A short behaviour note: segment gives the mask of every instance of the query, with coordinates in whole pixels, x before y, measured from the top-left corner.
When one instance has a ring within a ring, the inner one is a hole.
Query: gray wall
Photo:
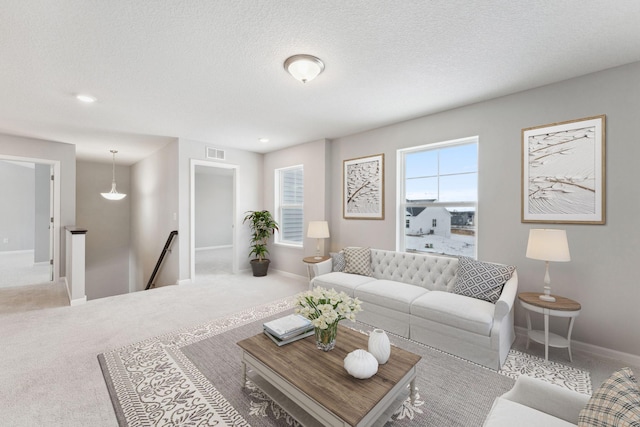
[[[333,224],[329,217],[332,205],[340,201],[339,197],[329,194],[331,180],[331,176],[335,176],[336,172],[330,173],[331,166],[328,162],[331,146],[328,140],[322,139],[269,153],[265,155],[263,179],[265,192],[265,207],[275,214],[274,188],[275,182],[275,169],[298,165],[302,164],[304,169],[304,234],[303,247],[299,248],[282,245],[271,242],[269,248],[272,268],[304,276],[307,275],[306,268],[302,261],[304,257],[314,255],[317,241],[306,237],[309,221],[329,220],[329,232],[333,238],[334,232]],[[325,248],[329,247],[331,240],[326,238],[322,243]],[[324,253],[329,254],[326,249]]]
[[[233,245],[233,179],[231,170],[225,169],[196,166],[195,183],[195,248],[201,248],[225,246]]]
[[[50,261],[50,253],[50,221],[51,213],[50,202],[51,182],[50,178],[51,174],[51,169],[50,165],[42,164],[35,164],[35,183],[34,181],[35,193],[34,242],[34,261],[37,263]]]
[[[65,226],[75,225],[75,177],[76,173],[75,156],[75,145],[9,135],[0,134],[0,158],[3,155],[56,161],[60,161],[60,176],[56,178],[60,179],[60,194],[58,195],[60,203],[60,228],[55,231],[59,240],[59,267],[60,277],[65,275],[65,237],[64,230]]]
[[[131,194],[130,198],[131,214],[131,232],[130,291],[144,290],[171,230],[178,230],[178,141],[176,140],[145,159],[133,165],[131,169]],[[155,281],[157,287],[176,284],[179,278],[180,241],[185,236],[181,232],[173,241],[171,252],[166,255],[162,267]]]
[[[396,249],[396,149],[478,135],[479,151],[478,259],[517,265],[520,280],[519,291],[541,291],[545,263],[525,258],[525,253],[529,228],[558,228],[567,230],[572,260],[566,263],[551,263],[552,292],[580,301],[583,309],[574,326],[574,339],[590,344],[640,356],[640,329],[627,326],[640,324],[640,311],[637,307],[640,294],[633,265],[640,256],[640,236],[637,232],[636,212],[640,211],[640,198],[635,188],[637,165],[640,154],[637,126],[640,109],[640,62],[524,92],[338,139],[333,141],[331,166],[333,181],[331,185],[333,205],[331,217],[332,249],[337,250],[348,245],[359,245],[387,249]],[[581,118],[606,113],[606,201],[607,225],[568,225],[524,224],[520,222],[521,174],[521,128]],[[342,160],[385,152],[385,220],[344,220],[340,209]],[[523,309],[516,307],[516,324],[525,326]],[[566,331],[565,322],[559,323],[554,320],[552,330]]]
[[[0,206],[0,251],[18,251],[34,249],[35,214],[35,175],[33,163],[16,163],[0,161],[0,186],[0,198],[2,202]]]
[[[86,257],[85,292],[88,300],[121,294],[129,292],[130,227],[130,168],[126,166],[116,166],[117,191],[128,195],[123,200],[111,201],[103,198],[99,193],[110,191],[112,179],[112,164],[78,161],[76,165],[77,226],[87,228],[86,241]]]

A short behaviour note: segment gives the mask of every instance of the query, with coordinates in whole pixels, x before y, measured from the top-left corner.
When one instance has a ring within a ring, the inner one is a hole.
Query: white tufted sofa
[[[332,259],[313,265],[314,275],[310,285],[337,289],[362,300],[364,311],[358,314],[358,320],[425,344],[493,369],[500,369],[515,338],[514,329],[514,303],[517,291],[517,272],[505,284],[500,297],[496,304],[452,293],[457,277],[458,258],[371,249],[372,277],[332,271]]]

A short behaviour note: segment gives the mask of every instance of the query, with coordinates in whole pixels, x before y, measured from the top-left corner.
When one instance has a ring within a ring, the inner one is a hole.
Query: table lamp
[[[555,302],[556,300],[551,294],[549,268],[549,261],[562,262],[566,262],[570,261],[570,255],[567,238],[565,230],[551,229],[530,229],[526,255],[527,258],[541,260],[545,261],[546,269],[544,280],[544,294],[539,296],[541,300],[549,302]]]
[[[328,221],[310,221],[309,223],[307,237],[310,238],[317,238],[316,254],[315,259],[322,259],[320,252],[320,239],[324,239],[330,237],[328,225]]]

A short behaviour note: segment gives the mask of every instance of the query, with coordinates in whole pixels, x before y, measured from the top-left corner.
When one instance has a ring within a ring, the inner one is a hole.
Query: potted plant
[[[248,222],[252,233],[251,244],[251,249],[249,256],[255,255],[255,258],[250,261],[254,277],[266,276],[270,261],[269,259],[265,258],[268,253],[267,244],[269,238],[274,234],[276,230],[279,230],[278,225],[268,210],[261,211],[247,211],[243,223]]]

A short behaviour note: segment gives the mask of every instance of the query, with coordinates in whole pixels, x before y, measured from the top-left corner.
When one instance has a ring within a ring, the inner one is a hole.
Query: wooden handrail
[[[154,280],[160,268],[166,253],[169,249],[171,245],[173,238],[177,235],[179,231],[175,230],[171,231],[163,249],[153,271],[153,272],[146,286],[145,290],[155,287]]]

